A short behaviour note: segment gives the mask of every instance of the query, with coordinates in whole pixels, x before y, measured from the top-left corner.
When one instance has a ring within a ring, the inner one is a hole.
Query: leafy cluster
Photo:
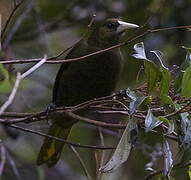
[[[129,115],[128,124],[112,157],[105,166],[101,167],[102,172],[112,171],[122,163],[126,161],[130,153],[132,147],[136,148],[136,144],[142,143],[142,147],[145,151],[149,149],[150,153],[147,154],[151,159],[151,161],[145,165],[145,169],[149,171],[149,175],[144,178],[149,179],[156,175],[159,179],[164,178],[171,179],[173,176],[172,169],[176,170],[187,165],[189,167],[190,159],[189,153],[191,146],[191,67],[191,54],[190,49],[184,47],[187,51],[186,59],[185,60],[180,67],[174,66],[170,71],[164,64],[164,55],[159,51],[150,51],[156,55],[158,61],[157,63],[147,58],[145,52],[144,45],[142,42],[135,45],[133,57],[144,61],[144,73],[146,77],[146,82],[133,91],[129,90],[129,89],[125,91],[125,95],[130,99],[128,106]],[[152,145],[152,151],[147,147],[151,147],[140,139],[139,133],[141,135],[143,131],[146,134],[157,134],[157,138],[153,141],[160,147],[157,151]],[[181,152],[180,161],[175,163],[172,150],[175,143],[178,148],[178,151]],[[156,169],[156,162],[163,158],[164,165],[162,170]],[[187,175],[190,179],[190,171],[186,168],[184,172],[187,171]],[[130,136],[135,130],[137,135]],[[169,143],[169,139],[173,140],[173,143]]]

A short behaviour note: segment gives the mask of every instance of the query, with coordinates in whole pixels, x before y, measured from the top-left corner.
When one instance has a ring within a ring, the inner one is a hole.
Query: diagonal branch
[[[163,31],[177,29],[184,29],[191,28],[191,25],[187,25],[189,26],[180,26],[172,27],[157,29],[149,29],[144,32],[141,34],[131,39],[120,43],[116,45],[112,46],[108,48],[103,49],[89,54],[75,58],[66,59],[52,60],[51,59],[53,58],[48,58],[46,62],[46,63],[53,64],[59,63],[70,62],[82,60],[95,55],[118,48],[126,45],[150,33],[160,32]],[[37,62],[41,60],[43,58],[34,58],[30,59],[16,59],[7,61],[1,60],[0,61],[1,64],[13,64],[24,63],[28,63]]]
[[[1,35],[1,39],[3,39],[5,33],[8,26],[11,21],[13,16],[17,10],[22,4],[25,0],[21,0],[18,4],[14,3],[14,7],[11,13],[8,18],[8,20],[7,20],[5,25],[2,31]]]
[[[115,147],[106,147],[100,146],[86,145],[82,145],[78,143],[70,142],[72,141],[64,140],[64,139],[49,135],[36,131],[29,129],[14,125],[8,125],[9,127],[21,130],[25,132],[35,134],[43,137],[47,137],[51,139],[57,140],[58,141],[63,142],[72,146],[82,148],[96,149],[107,150],[115,149]]]

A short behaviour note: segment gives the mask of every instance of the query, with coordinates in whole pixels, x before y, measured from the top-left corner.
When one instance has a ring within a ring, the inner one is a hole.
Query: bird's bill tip
[[[122,21],[118,20],[119,25],[117,29],[118,33],[122,32],[128,29],[138,28],[139,26],[136,24],[129,23]]]

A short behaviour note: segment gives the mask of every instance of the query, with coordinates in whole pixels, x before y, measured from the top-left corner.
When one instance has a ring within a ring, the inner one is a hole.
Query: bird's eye
[[[115,28],[114,24],[110,23],[108,23],[107,26],[109,29],[114,29]]]

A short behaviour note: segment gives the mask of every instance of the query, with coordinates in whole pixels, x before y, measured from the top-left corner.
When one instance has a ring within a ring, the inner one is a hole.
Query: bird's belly
[[[62,81],[63,83],[58,95],[60,100],[61,104],[67,106],[72,106],[83,102],[91,99],[100,97],[110,95],[111,93],[114,89],[120,72],[121,66],[121,65],[120,61],[116,61],[114,58],[113,60],[110,58],[105,60],[99,59],[95,58],[97,59],[91,59],[87,61],[83,61],[72,64],[71,69],[65,76]]]

